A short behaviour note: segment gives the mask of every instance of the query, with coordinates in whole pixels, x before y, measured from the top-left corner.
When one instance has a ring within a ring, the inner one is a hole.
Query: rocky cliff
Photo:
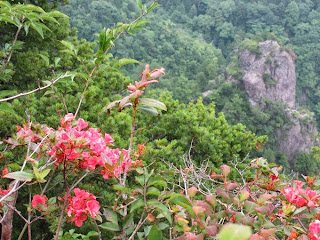
[[[285,104],[291,107],[295,106],[296,79],[294,59],[296,58],[288,51],[283,51],[277,42],[269,40],[259,44],[259,48],[260,54],[251,53],[248,49],[240,54],[239,58],[240,58],[241,67],[244,72],[243,79],[243,83],[250,102],[254,105],[258,104],[265,98],[272,101],[281,101]]]
[[[245,90],[249,101],[252,105],[259,106],[262,111],[264,107],[263,100],[266,99],[273,102],[282,102],[287,116],[291,123],[287,124],[285,128],[278,129],[274,129],[274,133],[276,137],[279,150],[286,154],[291,165],[299,152],[309,152],[312,146],[318,144],[313,136],[318,134],[317,130],[312,120],[310,113],[302,113],[297,110],[295,102],[296,92],[296,82],[295,65],[294,61],[296,57],[292,50],[283,50],[276,41],[269,40],[264,42],[259,43],[258,51],[252,52],[245,50],[239,54],[240,66],[243,71],[243,75],[242,80],[237,81],[230,77],[228,81],[235,81],[239,84],[243,84]]]

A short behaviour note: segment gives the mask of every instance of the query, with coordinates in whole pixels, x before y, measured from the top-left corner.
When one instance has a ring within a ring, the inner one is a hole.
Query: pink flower
[[[74,191],[75,196],[71,198],[69,195],[69,203],[67,207],[67,216],[72,217],[71,220],[72,224],[74,222],[76,226],[81,227],[84,221],[89,217],[91,217],[95,219],[99,213],[100,205],[95,196],[92,194],[78,188],[75,188]]]
[[[41,211],[40,208],[38,208],[38,205],[39,204],[43,205],[43,206],[47,207],[47,197],[45,196],[42,197],[41,195],[34,195],[31,203],[31,204],[33,208],[37,208],[39,209],[37,210]]]
[[[62,126],[70,125],[72,120],[74,119],[74,117],[72,113],[68,113],[64,118],[60,120],[60,122]]]
[[[77,123],[77,127],[79,131],[80,131],[88,127],[88,123],[83,120],[84,119],[79,118]]]
[[[315,222],[310,223],[309,228],[309,236],[310,240],[319,240],[320,238],[320,221],[318,220],[313,221]]]
[[[299,181],[295,181],[296,186],[295,188],[289,187],[287,187],[281,191],[286,197],[288,202],[294,204],[298,207],[308,206],[310,208],[314,208],[318,206],[318,197],[317,192],[309,189],[310,188],[304,189],[302,188],[303,184],[303,182]]]

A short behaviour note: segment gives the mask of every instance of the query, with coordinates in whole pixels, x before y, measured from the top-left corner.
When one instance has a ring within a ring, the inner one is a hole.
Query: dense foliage
[[[78,39],[76,31],[70,29],[67,16],[55,10],[59,1],[32,1],[0,2],[0,26],[2,37],[0,41],[0,118],[1,183],[0,196],[2,239],[112,239],[203,239],[214,237],[221,239],[267,239],[271,236],[276,239],[320,239],[318,180],[314,177],[304,176],[299,180],[281,173],[282,168],[255,156],[267,154],[271,161],[290,168],[283,154],[274,150],[273,129],[284,127],[288,121],[282,111],[284,107],[280,104],[265,102],[265,113],[247,103],[243,91],[224,81],[228,71],[237,74],[237,56],[232,56],[234,47],[242,47],[244,38],[251,38],[253,42],[272,36],[264,32],[265,25],[250,23],[250,8],[240,8],[247,1],[138,1],[129,1],[108,2],[96,1],[71,1],[77,8],[65,6],[65,12],[72,16],[79,9],[83,12],[70,20],[89,30],[87,34],[99,33],[94,37],[85,36],[94,42]],[[310,155],[302,153],[292,167],[304,173],[316,174],[317,164]],[[284,23],[284,37],[278,32],[281,41],[287,45],[294,34],[290,32],[298,22]],[[140,80],[133,83],[128,74],[136,79],[144,64],[134,65],[148,60],[151,64],[145,66]],[[250,7],[271,8],[272,3],[261,2]],[[198,98],[205,90],[214,90],[210,97]],[[152,28],[139,32],[146,24],[145,18],[152,22]],[[270,134],[269,147],[262,149],[268,137],[255,135]],[[101,18],[94,27],[93,15]],[[103,28],[104,21],[110,21],[109,28]],[[182,26],[192,26],[193,32]],[[289,13],[294,20],[297,13]],[[309,186],[304,188],[302,178]],[[241,16],[239,9],[246,12]],[[248,123],[248,128],[240,123]],[[317,148],[313,153],[317,158]],[[159,84],[160,88],[150,87]]]
[[[319,69],[316,65],[319,45],[318,30],[319,4],[316,0],[276,1],[226,0],[228,1],[206,0],[197,1],[193,0],[160,1],[161,7],[157,9],[146,18],[153,24],[137,36],[129,36],[119,41],[117,48],[112,51],[116,57],[130,57],[145,63],[150,63],[154,67],[160,65],[166,68],[168,74],[157,87],[171,91],[174,98],[185,104],[195,100],[209,90],[213,91],[204,99],[205,103],[215,102],[218,111],[223,111],[227,120],[233,123],[242,123],[250,130],[256,133],[268,135],[270,141],[264,149],[263,155],[284,163],[288,168],[298,170],[294,162],[287,163],[285,154],[279,151],[278,144],[274,136],[275,131],[291,124],[283,113],[286,106],[280,106],[276,103],[270,103],[265,112],[251,106],[248,102],[242,89],[224,81],[231,75],[241,77],[241,71],[236,50],[245,47],[254,50],[259,42],[269,39],[277,40],[281,44],[292,49],[298,57],[296,61],[297,83],[297,108],[307,108],[315,113],[315,119],[319,124],[320,118],[318,107],[318,82]],[[93,40],[93,34],[99,32],[102,26],[112,26],[114,22],[123,21],[138,15],[140,11],[134,0],[120,1],[91,1],[71,0],[69,5],[65,6],[61,9],[71,17],[71,25],[77,27],[79,35],[89,40]],[[134,73],[133,67],[126,68],[130,74]],[[309,162],[306,157],[305,163]],[[309,173],[314,169],[310,168]]]

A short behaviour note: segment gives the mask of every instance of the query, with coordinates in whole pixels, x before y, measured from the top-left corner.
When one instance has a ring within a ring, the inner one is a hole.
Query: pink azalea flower
[[[99,213],[100,205],[95,196],[92,194],[78,188],[75,188],[74,191],[75,196],[69,199],[69,203],[67,207],[67,216],[72,217],[71,220],[72,223],[75,223],[76,226],[81,227],[84,221],[87,220],[88,216],[89,216],[95,219]]]
[[[77,123],[77,127],[79,131],[80,131],[88,127],[88,123],[83,120],[84,119],[79,118]]]
[[[47,207],[47,197],[45,196],[38,195],[34,195],[32,200],[31,204],[33,208],[38,208],[38,204],[40,204],[46,207]],[[40,209],[37,210],[41,211]]]
[[[318,220],[313,221],[315,222],[310,223],[309,228],[309,239],[312,240],[319,240],[320,238],[320,221]]]

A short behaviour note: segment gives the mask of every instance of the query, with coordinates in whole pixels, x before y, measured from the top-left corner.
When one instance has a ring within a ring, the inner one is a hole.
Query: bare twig
[[[31,91],[23,93],[21,93],[17,95],[9,97],[2,99],[0,99],[0,102],[4,102],[15,99],[16,98],[18,98],[24,96],[29,95],[36,92],[43,90],[53,85],[60,80],[67,77],[71,76],[71,75],[66,73],[66,74],[63,75],[54,80],[49,84],[43,87],[39,87]]]

